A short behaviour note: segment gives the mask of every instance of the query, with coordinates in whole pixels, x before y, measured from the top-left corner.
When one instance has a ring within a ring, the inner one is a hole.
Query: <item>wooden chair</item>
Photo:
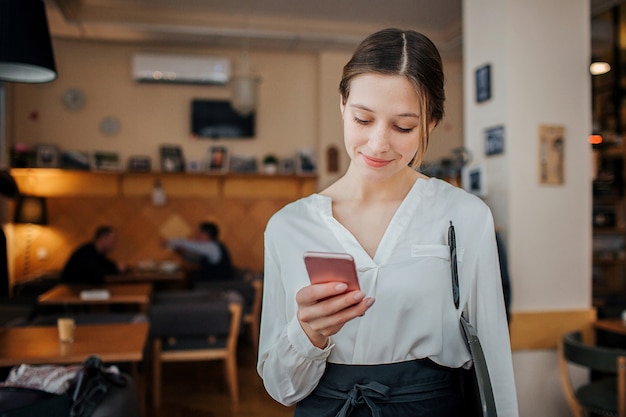
[[[204,291],[214,292],[217,291],[235,291],[241,295],[243,299],[243,323],[249,330],[251,340],[256,352],[258,348],[263,287],[263,281],[261,277],[255,277],[248,279],[239,279],[199,282],[194,285],[194,291],[202,293]]]
[[[568,405],[574,417],[583,417],[587,413],[611,416],[626,417],[626,350],[603,347],[583,342],[582,331],[576,331],[565,334],[561,339],[558,347],[560,375],[561,384],[565,394]],[[587,368],[591,371],[596,371],[608,375],[604,378],[594,380],[575,389],[572,384],[568,366],[570,364],[576,365]]]
[[[180,362],[220,360],[224,361],[226,378],[233,405],[237,405],[239,401],[237,370],[237,344],[242,317],[242,306],[240,302],[234,302],[227,300],[206,300],[202,301],[154,303],[150,315],[153,340],[153,405],[156,410],[160,407],[161,397],[162,362]]]
[[[254,295],[250,310],[244,315],[243,320],[250,330],[250,335],[255,351],[258,352],[258,348],[260,329],[260,321],[262,301],[263,285],[262,279],[255,279],[250,282],[254,290]]]

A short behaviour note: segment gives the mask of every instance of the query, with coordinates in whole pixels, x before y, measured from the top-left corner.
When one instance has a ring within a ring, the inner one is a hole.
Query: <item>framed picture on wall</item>
[[[560,125],[540,125],[539,130],[538,146],[539,152],[538,158],[539,174],[539,184],[554,184],[559,185],[564,183],[565,165],[565,127]]]
[[[491,64],[486,64],[476,69],[475,74],[476,100],[477,104],[488,100],[491,98]]]
[[[498,155],[504,153],[504,126],[501,125],[485,129],[484,133],[485,137],[485,154],[488,156]]]
[[[481,165],[476,165],[478,166],[464,167],[462,170],[462,182],[463,188],[467,191],[476,195],[483,198],[487,196],[487,186],[485,168]]]

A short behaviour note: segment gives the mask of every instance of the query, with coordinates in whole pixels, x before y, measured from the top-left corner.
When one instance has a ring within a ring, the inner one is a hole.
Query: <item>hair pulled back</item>
[[[371,34],[358,46],[349,62],[344,66],[342,78],[339,86],[339,90],[343,104],[347,102],[350,92],[350,86],[352,79],[361,74],[370,73],[405,76],[415,87],[420,99],[419,107],[421,114],[428,116],[420,118],[420,146],[410,165],[417,168],[421,163],[429,142],[429,128],[432,122],[438,124],[443,117],[445,96],[444,85],[444,77],[441,57],[436,47],[431,40],[417,31],[388,28]]]

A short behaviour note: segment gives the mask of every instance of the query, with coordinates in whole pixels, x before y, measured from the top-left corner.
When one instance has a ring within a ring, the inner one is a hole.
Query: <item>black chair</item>
[[[587,413],[610,416],[626,417],[626,350],[610,348],[584,343],[581,330],[565,334],[560,341],[558,349],[561,384],[569,407],[574,417],[582,417]],[[604,377],[597,378],[577,388],[573,387],[569,371],[569,364],[577,365],[601,373]]]
[[[151,329],[153,345],[153,404],[156,410],[160,407],[161,397],[162,362],[180,362],[222,360],[225,365],[225,372],[232,403],[237,406],[239,399],[237,368],[237,344],[240,328],[242,307],[240,301],[231,301],[227,299],[207,299],[197,298],[202,295],[190,293],[169,294],[170,298],[155,298],[150,313]]]
[[[257,352],[259,338],[261,309],[262,303],[263,281],[260,276],[254,275],[243,279],[239,279],[199,282],[194,284],[193,291],[204,292],[215,292],[234,291],[240,294],[243,299],[243,324],[246,325],[250,333],[250,338],[255,349]]]

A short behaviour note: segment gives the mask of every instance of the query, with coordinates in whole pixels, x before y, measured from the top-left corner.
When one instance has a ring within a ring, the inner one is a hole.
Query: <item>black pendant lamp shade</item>
[[[0,0],[0,81],[32,83],[42,83],[52,81],[57,78],[57,74],[47,20],[45,6],[42,0]]]

